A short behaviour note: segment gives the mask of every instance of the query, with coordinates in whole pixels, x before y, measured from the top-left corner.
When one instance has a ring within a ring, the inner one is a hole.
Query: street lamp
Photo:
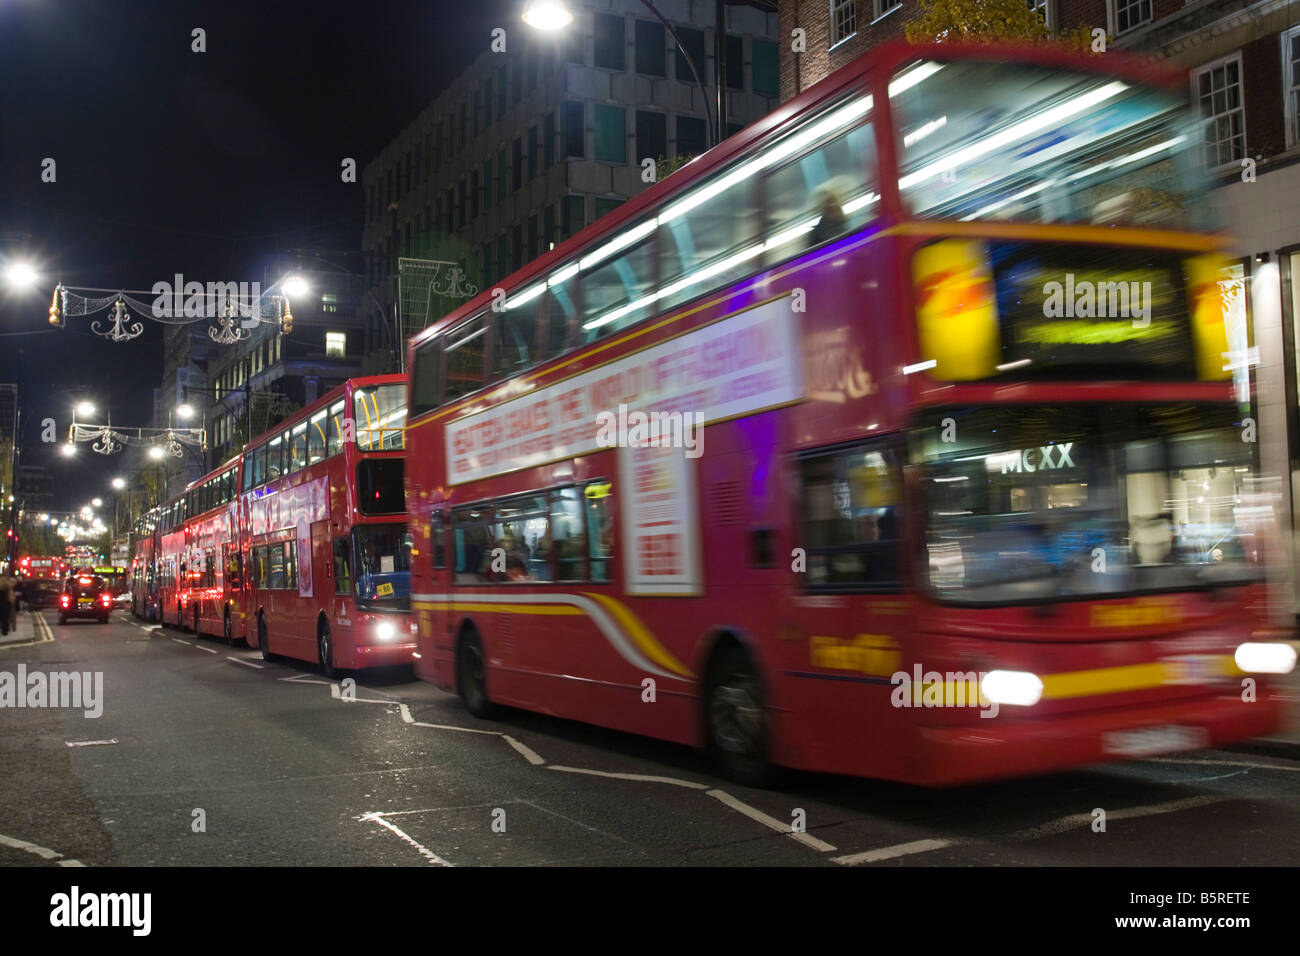
[[[124,479],[120,477],[113,478],[111,483],[113,488],[118,491],[122,490],[126,487],[126,483]]]
[[[148,454],[151,459],[156,461],[160,461],[164,458],[165,452],[161,446],[155,445],[149,448]]]
[[[194,416],[195,412],[193,407],[187,403],[183,403],[175,408],[176,416],[183,420],[189,420]]]
[[[10,263],[5,270],[5,278],[10,285],[18,289],[25,290],[34,286],[38,279],[38,273],[30,264],[23,262]]]
[[[70,441],[61,447],[61,454],[65,457],[73,457],[76,453],[76,446]]]
[[[92,402],[88,401],[81,401],[76,405],[75,410],[77,414],[84,417],[95,414],[96,408]]]
[[[548,31],[560,29],[569,25],[574,20],[573,16],[561,0],[531,0],[526,5],[522,14],[522,18],[525,23],[537,29]]]
[[[295,275],[290,275],[282,282],[281,287],[285,294],[295,299],[305,296],[310,290],[310,286],[301,276]]]

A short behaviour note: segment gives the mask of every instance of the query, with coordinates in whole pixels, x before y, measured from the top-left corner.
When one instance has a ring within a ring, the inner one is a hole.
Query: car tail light
[[[111,595],[106,592],[101,595],[100,599],[102,604],[106,607],[110,606],[112,601]]]
[[[68,607],[70,602],[70,597],[65,594],[60,596],[60,602],[62,607]]]

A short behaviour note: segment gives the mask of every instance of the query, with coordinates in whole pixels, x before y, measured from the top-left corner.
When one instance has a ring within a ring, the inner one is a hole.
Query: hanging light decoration
[[[92,323],[91,330],[94,334],[108,339],[114,342],[126,342],[138,337],[143,331],[143,324],[137,321],[131,322],[132,317],[127,310],[126,305],[120,295],[113,304],[113,322],[111,328],[106,331],[101,331],[99,319]]]

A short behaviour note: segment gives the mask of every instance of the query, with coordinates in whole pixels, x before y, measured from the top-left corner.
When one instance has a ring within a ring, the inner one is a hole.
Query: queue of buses
[[[1094,59],[1050,49],[896,45],[873,50],[429,327],[411,342],[407,375],[350,380],[149,516],[133,565],[137,613],[336,670],[413,661],[416,675],[459,695],[476,716],[504,704],[707,748],[733,776],[757,781],[771,764],[940,785],[1208,746],[1273,731],[1283,706],[1268,681],[1295,666],[1289,631],[1270,626],[1266,573],[1278,547],[1251,433],[1255,396],[1233,376],[1243,327],[1226,294],[1222,239],[1204,223],[1198,129],[1180,83],[1115,55]]]

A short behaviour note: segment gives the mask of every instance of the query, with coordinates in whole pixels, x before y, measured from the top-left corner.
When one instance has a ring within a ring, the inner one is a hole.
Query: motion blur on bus
[[[758,782],[773,765],[942,785],[1223,744],[1276,729],[1282,707],[1269,679],[1294,667],[1295,653],[1270,617],[1269,574],[1280,550],[1256,441],[1257,399],[1242,359],[1249,338],[1205,203],[1185,85],[1122,56],[945,44],[876,48],[427,329],[410,346],[407,500],[418,675],[459,695],[477,716],[505,704],[706,748],[733,777]]]

